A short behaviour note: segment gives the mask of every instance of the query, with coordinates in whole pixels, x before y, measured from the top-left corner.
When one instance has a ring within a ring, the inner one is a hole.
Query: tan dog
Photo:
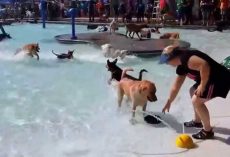
[[[15,55],[19,53],[20,51],[24,51],[28,56],[33,57],[34,55],[37,56],[37,60],[39,60],[39,56],[38,53],[40,49],[40,48],[38,43],[32,43],[30,44],[24,45],[22,49],[18,49],[16,53],[15,54]]]
[[[160,35],[160,39],[180,39],[180,36],[178,32],[174,32],[170,33],[164,33],[161,37]]]
[[[122,73],[122,78],[118,84],[118,104],[120,108],[124,94],[125,95],[127,96],[130,101],[131,99],[133,112],[132,115],[132,122],[133,122],[135,115],[136,108],[137,106],[141,106],[143,107],[143,111],[146,111],[147,100],[148,101],[152,102],[157,101],[156,93],[156,89],[155,84],[147,80],[138,81],[132,80],[123,77],[126,75],[126,71],[133,71],[133,69],[124,69]]]
[[[110,28],[110,34],[115,32],[118,28],[118,24],[116,20],[114,18],[110,24],[109,30]]]
[[[141,24],[130,23],[126,24],[126,38],[129,31],[129,37],[132,38],[133,38],[134,34],[136,33],[136,34],[141,41],[141,36],[140,38],[139,34],[143,28],[148,28],[148,25],[146,24]],[[131,37],[132,32],[133,34]]]

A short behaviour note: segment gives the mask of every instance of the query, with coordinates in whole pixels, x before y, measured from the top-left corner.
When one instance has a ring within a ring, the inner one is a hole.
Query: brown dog
[[[133,38],[134,34],[136,33],[136,34],[141,41],[141,37],[139,35],[140,31],[141,33],[142,28],[148,28],[148,25],[146,24],[141,24],[130,23],[126,24],[126,38],[128,33],[129,31],[129,35],[128,36],[131,38]],[[133,34],[131,37],[132,32]]]
[[[15,54],[15,55],[19,53],[20,51],[24,51],[28,56],[33,57],[34,55],[37,56],[37,60],[39,60],[39,56],[38,53],[40,49],[39,44],[37,43],[33,43],[25,45],[24,45],[22,49],[18,49]]]
[[[138,81],[132,80],[123,77],[126,75],[126,71],[133,71],[133,69],[124,69],[122,73],[122,78],[120,82],[118,84],[118,103],[119,107],[121,107],[122,99],[125,94],[132,103],[132,110],[133,108],[132,119],[131,119],[133,122],[135,115],[136,108],[137,106],[141,106],[143,107],[143,111],[146,111],[147,100],[148,101],[152,102],[157,101],[156,93],[156,89],[155,84],[147,80]]]
[[[160,35],[160,39],[180,39],[180,36],[178,32],[174,32],[170,33],[164,33],[161,37]]]

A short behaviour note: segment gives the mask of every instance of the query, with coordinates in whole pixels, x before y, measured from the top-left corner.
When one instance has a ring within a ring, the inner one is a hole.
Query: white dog
[[[140,34],[141,32],[141,37],[151,38],[151,30],[148,28],[142,28]]]
[[[120,57],[120,59],[124,59],[128,52],[127,50],[122,50],[116,49],[115,51],[115,48],[110,44],[105,44],[101,46],[103,53],[104,57],[108,58],[112,58],[114,59]]]
[[[110,35],[113,31],[113,34],[118,28],[118,24],[116,20],[114,19],[113,19],[109,26],[110,26]]]
[[[26,17],[28,18],[32,18],[33,14],[31,11],[27,10],[26,13]]]

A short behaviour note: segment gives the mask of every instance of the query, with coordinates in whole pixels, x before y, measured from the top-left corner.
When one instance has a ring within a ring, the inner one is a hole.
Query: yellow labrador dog
[[[164,33],[161,37],[160,35],[160,39],[180,39],[180,36],[178,32],[173,32],[169,33]]]
[[[118,84],[118,103],[119,107],[121,107],[122,99],[125,94],[132,103],[132,116],[131,123],[135,123],[135,115],[136,107],[138,106],[142,106],[143,111],[146,111],[147,100],[148,101],[152,102],[157,101],[156,93],[156,89],[155,84],[147,80],[138,81],[125,78],[123,77],[125,76],[127,71],[132,71],[134,70],[130,68],[128,69],[123,70],[121,79],[119,83]]]
[[[24,51],[27,55],[31,57],[36,56],[37,56],[37,60],[39,60],[39,56],[38,53],[40,49],[39,44],[37,43],[29,43],[31,44],[24,45],[22,49],[18,49],[16,53],[15,54],[15,55],[22,51]]]

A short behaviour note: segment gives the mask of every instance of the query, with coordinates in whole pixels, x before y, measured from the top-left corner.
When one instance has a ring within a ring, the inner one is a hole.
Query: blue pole
[[[41,14],[42,18],[43,28],[47,27],[46,26],[45,24],[46,16],[46,6],[45,8],[46,3],[45,0],[41,0]]]
[[[72,8],[71,12],[72,24],[72,35],[71,39],[77,39],[75,32],[75,12],[76,14],[75,8]]]

